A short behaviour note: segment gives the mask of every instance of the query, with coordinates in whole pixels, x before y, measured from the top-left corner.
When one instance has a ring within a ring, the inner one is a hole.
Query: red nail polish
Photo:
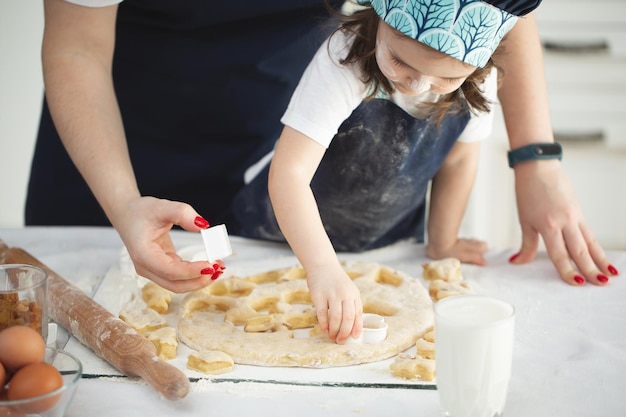
[[[610,279],[606,276],[602,274],[598,274],[600,275],[597,275],[597,280],[603,283],[607,283],[609,280]]]
[[[201,270],[201,274],[204,275],[211,275],[215,273],[215,271],[214,269],[209,267],[210,268],[205,268]]]
[[[513,263],[517,258],[520,254],[518,253],[516,254],[515,254],[509,258],[509,263]]]
[[[585,279],[581,276],[580,275],[576,275],[574,276],[574,280],[577,284],[581,285],[585,283]]]
[[[209,227],[210,225],[208,221],[203,218],[199,216],[197,216],[194,220],[194,224],[198,227],[205,229]]]
[[[216,271],[214,275],[211,278],[211,280],[215,280],[219,278],[219,276],[221,276],[223,272],[224,271]]]
[[[612,265],[609,265],[608,268],[609,272],[613,275],[618,275],[619,273],[617,269]]]

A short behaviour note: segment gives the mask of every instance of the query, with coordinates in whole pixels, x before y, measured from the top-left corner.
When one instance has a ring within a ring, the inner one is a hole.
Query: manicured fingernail
[[[223,271],[216,271],[212,277],[211,276],[211,280],[215,280],[219,278],[223,273]]]
[[[208,267],[201,270],[201,274],[204,275],[211,275],[215,273],[215,270],[212,268]]]
[[[520,254],[521,253],[516,253],[518,254],[515,254],[509,258],[509,263],[513,263],[518,257]]]
[[[608,268],[609,272],[613,275],[618,275],[619,273],[617,269],[612,265],[609,265]]]
[[[209,222],[205,219],[199,216],[197,216],[194,220],[194,224],[198,227],[205,229],[209,227],[210,226]]]
[[[585,279],[581,276],[579,275],[575,275],[574,278],[574,280],[577,284],[582,285],[585,283]]]
[[[602,274],[598,274],[600,275],[597,275],[597,280],[603,283],[605,283],[609,281],[609,278],[606,276]]]

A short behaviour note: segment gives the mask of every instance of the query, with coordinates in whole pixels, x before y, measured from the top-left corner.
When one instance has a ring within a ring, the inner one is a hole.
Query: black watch
[[[508,158],[509,166],[512,168],[518,163],[530,160],[562,159],[562,148],[560,144],[556,142],[549,143],[534,143],[508,152]]]

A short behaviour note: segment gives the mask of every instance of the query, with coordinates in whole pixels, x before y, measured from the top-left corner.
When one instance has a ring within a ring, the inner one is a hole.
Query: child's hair
[[[349,14],[339,16],[340,25],[333,34],[341,30],[352,40],[352,44],[346,57],[339,62],[343,65],[350,64],[357,65],[361,70],[363,83],[372,86],[370,95],[365,100],[372,100],[381,88],[390,95],[394,90],[392,84],[382,73],[376,62],[376,37],[378,26],[381,20],[378,14],[369,6]],[[477,113],[490,111],[491,102],[482,94],[480,88],[488,75],[495,66],[491,57],[483,68],[477,68],[463,83],[459,89],[442,97],[438,102],[432,104],[432,114],[436,116],[435,121],[440,122],[448,111],[458,111],[465,108],[463,104],[466,101],[470,111]],[[501,52],[497,50],[494,54]]]

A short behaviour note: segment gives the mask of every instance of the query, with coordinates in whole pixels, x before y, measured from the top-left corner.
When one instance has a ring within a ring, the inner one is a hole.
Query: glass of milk
[[[435,303],[435,338],[436,382],[442,415],[448,417],[498,417],[503,415],[511,372],[515,313],[514,307],[509,303],[493,297],[472,294],[447,297]]]

